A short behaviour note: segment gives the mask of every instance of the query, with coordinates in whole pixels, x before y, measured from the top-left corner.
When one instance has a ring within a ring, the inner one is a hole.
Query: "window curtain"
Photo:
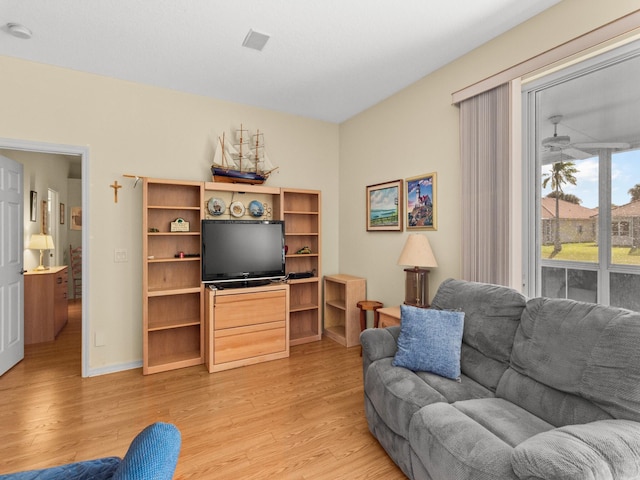
[[[461,173],[462,177],[462,277],[466,280],[505,285],[510,285],[510,177],[510,91],[509,84],[505,84],[460,102],[460,111]]]

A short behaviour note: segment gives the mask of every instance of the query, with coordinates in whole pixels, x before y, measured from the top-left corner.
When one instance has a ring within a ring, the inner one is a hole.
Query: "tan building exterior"
[[[596,237],[597,209],[591,209],[563,200],[559,200],[560,236],[561,243],[569,243],[596,242]],[[543,197],[541,203],[542,241],[544,245],[554,244],[556,226],[556,198]]]

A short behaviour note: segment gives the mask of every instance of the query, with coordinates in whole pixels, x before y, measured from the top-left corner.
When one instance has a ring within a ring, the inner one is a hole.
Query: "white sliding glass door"
[[[528,255],[525,267],[526,294],[596,302],[640,310],[640,120],[640,46],[637,42],[547,75],[524,86],[524,133],[527,164],[525,178],[526,206],[525,251]]]

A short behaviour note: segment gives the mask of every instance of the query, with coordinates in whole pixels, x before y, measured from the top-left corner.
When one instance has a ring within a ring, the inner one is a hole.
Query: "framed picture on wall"
[[[37,220],[37,192],[35,191],[30,191],[30,221],[32,222],[36,222]]]
[[[437,204],[436,195],[437,193],[436,172],[427,174],[406,179],[406,189],[407,203],[406,224],[407,230],[437,230]]]
[[[65,222],[65,205],[62,203],[60,203],[59,218],[59,223],[63,225]]]
[[[82,230],[82,207],[71,207],[70,226],[70,230]]]
[[[367,231],[402,231],[402,204],[403,206],[402,194],[403,180],[396,180],[385,183],[377,184],[366,187],[367,225]]]

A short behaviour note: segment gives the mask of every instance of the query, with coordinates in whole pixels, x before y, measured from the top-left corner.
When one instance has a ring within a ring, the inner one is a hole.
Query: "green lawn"
[[[562,245],[562,251],[553,258],[559,260],[577,261],[584,262],[597,263],[598,259],[598,249],[596,243],[568,243]],[[640,252],[636,251],[635,254],[629,254],[631,249],[628,247],[614,247],[612,250],[612,259],[614,264],[631,265],[640,265]],[[553,245],[544,245],[541,250],[542,258],[549,258],[553,250]]]

